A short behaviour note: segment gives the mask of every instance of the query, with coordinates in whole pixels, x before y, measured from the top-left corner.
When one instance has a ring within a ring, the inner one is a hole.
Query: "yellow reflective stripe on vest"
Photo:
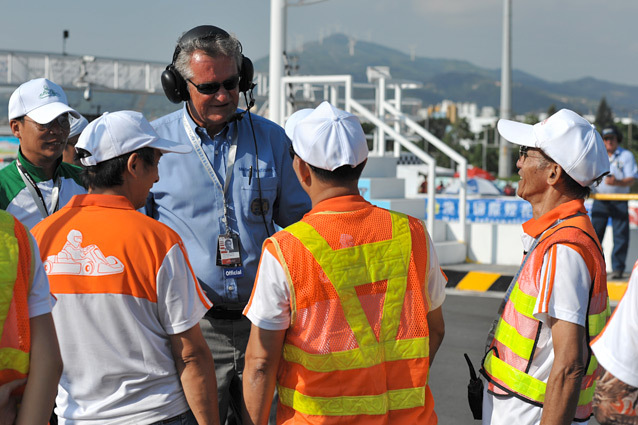
[[[517,281],[510,295],[510,299],[514,306],[515,310],[521,314],[534,320],[538,320],[533,316],[533,310],[536,303],[536,297],[527,294],[521,291]]]
[[[485,358],[484,365],[485,371],[490,375],[495,377],[509,387],[531,399],[540,403],[544,402],[545,391],[546,387],[545,383],[511,366],[495,356],[493,351],[490,351]]]
[[[504,320],[501,319],[495,333],[495,339],[499,341],[505,345],[517,355],[522,358],[529,359],[531,355],[534,345],[534,340],[525,337],[519,334],[516,328],[512,326]]]
[[[311,253],[333,285],[340,299],[345,317],[357,341],[359,348],[345,352],[334,358],[334,353],[325,356],[318,363],[329,362],[332,358],[342,364],[348,364],[350,368],[369,367],[369,362],[365,359],[378,358],[383,362],[385,357],[400,358],[401,353],[392,351],[403,344],[395,344],[407,285],[407,279],[411,250],[411,236],[408,217],[403,214],[390,212],[392,223],[392,239],[332,251],[330,246],[312,226],[302,221],[289,226],[286,230],[298,239]],[[387,280],[387,286],[378,341],[358,298],[356,286]],[[291,361],[285,354],[294,350],[284,350],[284,359]],[[387,343],[383,348],[379,348],[380,343]],[[366,351],[360,352],[363,347]],[[379,356],[380,351],[384,356]]]
[[[592,401],[596,385],[596,381],[594,381],[594,383],[589,387],[585,389],[580,391],[578,402],[578,406],[586,405],[590,403]]]
[[[546,389],[545,383],[511,366],[495,356],[491,350],[485,358],[484,367],[489,375],[494,376],[511,388],[524,395],[528,398],[537,402],[543,403]],[[594,384],[588,388],[580,391],[578,403],[578,406],[586,405],[592,400],[595,388],[595,380]],[[587,371],[588,376],[597,368],[597,361],[593,358]]]
[[[311,371],[320,372],[330,372],[340,370],[348,370],[371,367],[384,362],[411,359],[424,358],[429,356],[429,338],[418,338],[385,342],[376,346],[366,347],[359,349],[323,354],[309,354],[299,348],[289,344],[284,344],[283,356],[287,361],[297,363]]]
[[[380,395],[358,396],[320,397],[312,397],[282,386],[278,386],[279,398],[281,402],[297,411],[307,415],[330,416],[373,415],[380,415],[385,414],[390,410],[406,409],[423,406],[425,402],[425,387],[411,388],[396,390],[390,390],[386,393]]]
[[[588,316],[589,326],[589,336],[594,337],[598,335],[602,330],[606,324],[608,318],[611,314],[609,299],[607,299],[607,305],[606,309],[601,312],[597,314],[592,314]]]
[[[17,278],[17,269],[19,258],[19,248],[17,239],[15,235],[15,219],[9,214],[2,213],[0,216],[0,339],[2,336],[5,322],[12,302],[15,283]]]
[[[27,374],[29,370],[29,363],[30,355],[18,349],[8,347],[0,349],[0,370],[12,369],[23,374]]]
[[[596,358],[593,354],[591,357],[591,359],[589,365],[586,372],[586,376],[592,375],[597,368],[598,367],[598,363]]]

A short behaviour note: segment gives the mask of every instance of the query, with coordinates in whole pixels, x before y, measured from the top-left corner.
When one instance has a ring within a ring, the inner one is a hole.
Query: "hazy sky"
[[[188,0],[125,0],[94,1],[64,0],[53,2],[43,0],[15,1],[3,0],[1,7],[3,18],[0,27],[0,50],[20,50],[61,53],[63,29],[71,32],[65,48],[69,54],[87,54],[97,56],[170,62],[176,39],[181,33],[197,25],[214,24],[236,34],[244,46],[244,53],[255,61],[269,54],[270,0],[228,0],[220,1]],[[302,43],[317,40],[322,37],[339,31],[360,40],[371,41],[424,57],[462,59],[487,68],[500,68],[501,57],[503,0],[327,0],[322,3],[288,7],[288,49],[293,50]],[[615,82],[638,85],[638,1],[632,0],[513,0],[513,67],[552,81],[563,81],[588,76]],[[288,0],[295,5],[300,0]]]

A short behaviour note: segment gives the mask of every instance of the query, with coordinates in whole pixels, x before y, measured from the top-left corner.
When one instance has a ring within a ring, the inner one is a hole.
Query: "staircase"
[[[405,180],[397,177],[397,158],[393,156],[370,156],[359,181],[359,190],[364,199],[380,207],[400,212],[425,220],[426,216],[426,198],[405,198]],[[445,265],[464,263],[466,259],[466,244],[455,240],[448,228],[448,223],[436,219],[434,229],[428,229],[433,240],[440,264]]]

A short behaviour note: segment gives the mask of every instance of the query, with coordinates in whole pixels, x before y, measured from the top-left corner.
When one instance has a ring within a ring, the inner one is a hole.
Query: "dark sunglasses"
[[[195,87],[199,93],[206,95],[212,95],[218,92],[222,85],[225,90],[229,91],[235,89],[238,85],[240,80],[240,76],[236,75],[220,83],[219,82],[205,83],[199,85],[194,83],[189,79],[186,80]]]

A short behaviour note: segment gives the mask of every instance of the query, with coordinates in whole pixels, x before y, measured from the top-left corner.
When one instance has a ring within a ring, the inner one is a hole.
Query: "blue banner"
[[[532,218],[532,209],[530,204],[522,199],[514,198],[509,199],[497,198],[491,198],[487,199],[467,199],[467,222],[474,222],[505,223],[522,223]],[[435,197],[435,218],[438,220],[451,221],[458,221],[459,217],[459,200],[455,197]],[[427,210],[427,198],[426,201],[426,212]]]
[[[531,204],[519,198],[507,197],[509,198],[494,198],[472,199],[467,199],[467,222],[503,223],[508,224],[522,223],[533,218]],[[459,200],[455,197],[447,197],[437,196],[435,199],[435,219],[446,221],[459,221]],[[593,200],[585,200],[585,207],[590,213]],[[427,217],[427,197],[426,200],[426,219]]]

